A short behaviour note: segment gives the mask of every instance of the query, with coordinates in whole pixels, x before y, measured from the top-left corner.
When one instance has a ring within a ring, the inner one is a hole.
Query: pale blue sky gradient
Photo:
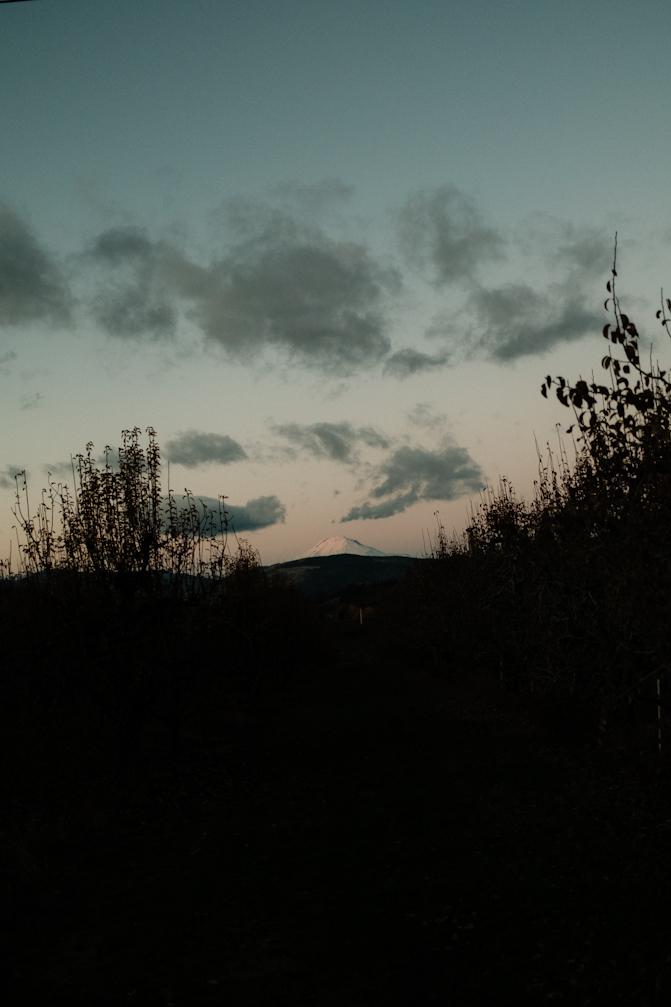
[[[542,443],[566,414],[537,394],[543,374],[589,372],[602,354],[598,324],[589,336],[589,311],[598,317],[616,228],[620,235],[621,291],[644,333],[652,334],[658,287],[671,279],[668,191],[671,8],[662,2],[364,2],[216,2],[173,0],[42,0],[0,7],[1,202],[57,267],[71,299],[71,322],[3,316],[0,274],[0,481],[11,465],[27,465],[33,485],[91,438],[101,447],[127,425],[156,426],[162,443],[188,430],[231,436],[245,449],[246,460],[171,469],[171,480],[208,496],[224,491],[235,504],[274,495],[286,509],[286,521],[250,534],[266,562],[291,558],[330,533],[348,534],[389,551],[416,552],[437,508],[449,526],[463,526],[475,477],[449,500],[426,496],[449,484],[437,471],[447,443],[463,449],[486,480],[505,472],[526,493],[535,474],[534,432]],[[415,502],[391,517],[338,523],[350,509],[375,502],[400,448],[433,452]],[[147,277],[159,317],[177,321],[129,337],[104,331],[100,306],[120,284]],[[277,433],[292,423],[306,429],[322,423],[376,429],[387,446],[357,441],[348,459],[320,457]],[[315,362],[304,333],[324,305],[346,345],[346,296],[358,310],[350,346],[380,346],[346,368],[339,348]],[[124,258],[122,267],[94,251],[104,233],[144,236],[146,259]],[[400,381],[388,362],[393,352],[410,349],[431,356],[435,364]],[[271,317],[251,360],[231,342],[241,311],[250,347]],[[430,246],[428,234],[450,234],[455,219],[470,247]],[[11,492],[0,488],[0,540],[9,533]],[[224,305],[215,288],[240,280],[236,255],[250,272]],[[526,350],[511,349],[512,329],[502,329],[502,311],[524,335]],[[403,239],[401,220],[411,219],[414,244]],[[299,272],[297,302],[288,289]]]

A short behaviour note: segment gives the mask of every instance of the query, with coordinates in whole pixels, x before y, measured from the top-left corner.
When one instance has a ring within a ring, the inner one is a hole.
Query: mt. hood
[[[373,547],[363,544],[357,540],[340,536],[334,536],[322,540],[310,549],[302,558],[307,558],[347,554],[363,556],[380,557],[389,555]]]

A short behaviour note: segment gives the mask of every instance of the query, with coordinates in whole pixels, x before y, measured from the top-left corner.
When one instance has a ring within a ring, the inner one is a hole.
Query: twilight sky
[[[589,375],[607,348],[600,335],[614,232],[619,231],[619,294],[642,332],[666,355],[654,321],[660,286],[671,283],[668,195],[671,6],[655,0],[473,1],[173,0],[40,0],[0,6],[0,101],[2,129],[0,225],[0,551],[5,555],[11,527],[12,471],[27,467],[33,495],[53,476],[66,479],[69,459],[88,442],[117,445],[122,427],[156,427],[173,488],[209,498],[225,492],[239,530],[257,546],[265,563],[293,558],[329,534],[349,535],[389,552],[418,553],[437,509],[448,528],[461,528],[482,486],[504,474],[526,495],[536,474],[535,436],[542,445],[570,415],[538,394],[544,374]]]

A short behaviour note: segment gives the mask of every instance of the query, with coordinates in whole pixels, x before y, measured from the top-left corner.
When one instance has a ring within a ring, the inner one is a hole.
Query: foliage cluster
[[[16,769],[12,791],[31,792],[82,776],[135,771],[143,758],[173,761],[187,737],[199,737],[203,731],[226,732],[225,724],[251,710],[259,710],[310,652],[312,620],[302,598],[267,576],[254,547],[236,536],[223,502],[215,513],[200,504],[188,490],[182,498],[162,489],[160,453],[155,432],[149,428],[145,446],[140,429],[125,430],[116,459],[108,447],[98,461],[91,445],[73,461],[73,488],[51,481],[32,510],[25,475],[18,478],[15,509],[21,568],[0,578],[0,623],[5,661],[0,729]]]
[[[148,427],[146,448],[142,445],[140,428],[123,430],[116,459],[112,447],[106,446],[101,460],[95,458],[91,441],[72,461],[72,489],[65,483],[56,483],[51,477],[34,512],[31,508],[25,473],[18,476],[14,512],[18,523],[20,567],[27,574],[47,574],[53,571],[114,576],[119,584],[131,577],[147,580],[156,575],[220,579],[236,568],[236,563],[259,566],[248,545],[238,543],[237,557],[228,547],[229,515],[225,508],[225,497],[220,497],[218,511],[213,511],[186,490],[180,500],[169,486],[165,496],[162,489],[160,452],[155,431]]]
[[[570,459],[561,436],[558,449],[539,454],[539,474],[531,501],[520,499],[506,478],[485,493],[473,512],[464,537],[450,541],[440,523],[429,563],[417,588],[417,604],[411,631],[412,641],[439,667],[474,665],[499,676],[509,686],[548,694],[572,731],[583,725],[593,738],[612,727],[628,731],[652,735],[641,743],[655,748],[660,742],[670,655],[669,628],[671,586],[671,381],[666,371],[641,359],[639,333],[633,321],[623,312],[615,290],[617,271],[614,259],[604,307],[612,315],[602,332],[610,347],[601,361],[605,382],[547,376],[540,390],[546,398],[551,390],[575,418],[566,433],[573,436],[573,454]],[[657,317],[668,332],[671,303],[663,298]]]

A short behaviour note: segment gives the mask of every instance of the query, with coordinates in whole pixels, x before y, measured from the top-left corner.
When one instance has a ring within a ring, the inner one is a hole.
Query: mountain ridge
[[[355,587],[359,589],[398,581],[423,560],[411,557],[386,555],[380,556],[343,554],[306,557],[266,567],[270,575],[279,578],[301,590],[307,597],[318,600],[336,597]]]
[[[342,536],[331,536],[320,541],[298,559],[307,559],[325,556],[348,555],[377,557],[390,555],[372,546],[365,545],[358,540]]]

